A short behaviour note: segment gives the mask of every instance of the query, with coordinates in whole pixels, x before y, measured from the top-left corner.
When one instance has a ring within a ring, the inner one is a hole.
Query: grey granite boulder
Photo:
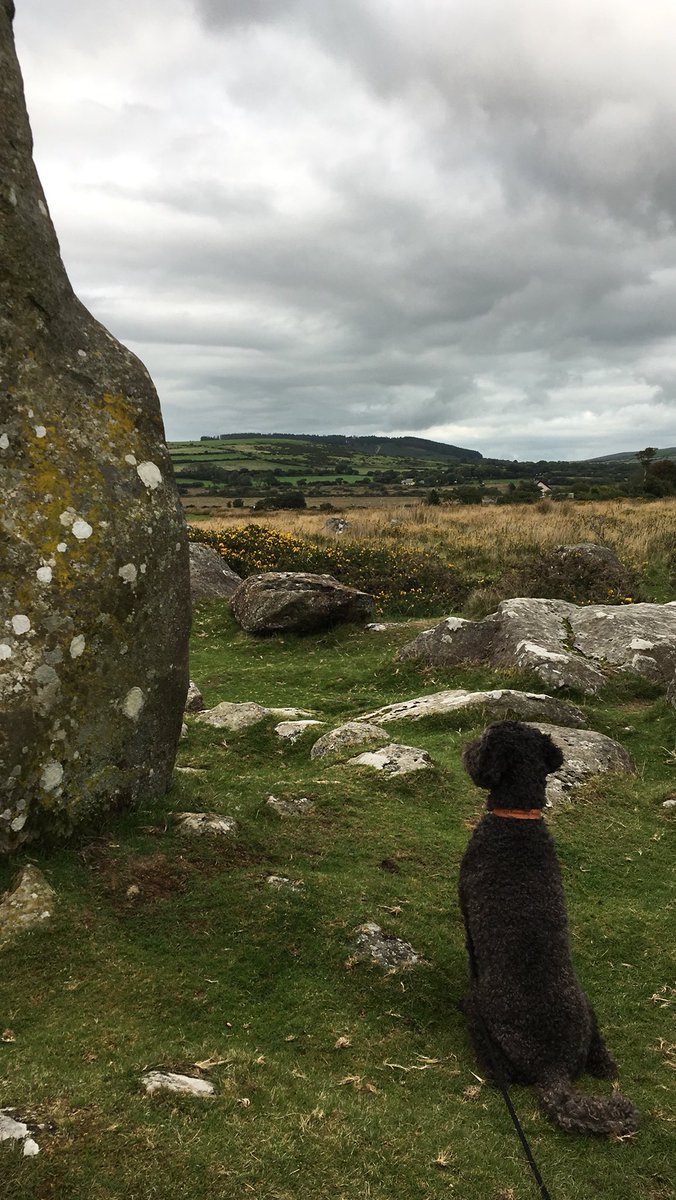
[[[339,583],[332,576],[298,572],[268,572],[247,578],[236,590],[231,601],[233,615],[242,628],[249,632],[263,634],[282,632],[308,633],[318,631],[339,623],[354,623],[365,624],[373,617],[374,599],[366,593]]]
[[[439,692],[388,705],[366,714],[361,719],[377,726],[399,720],[418,720],[432,716],[452,716],[466,710],[479,709],[495,720],[510,717],[524,721],[544,719],[553,723],[580,727],[586,723],[583,713],[577,708],[544,694],[523,692],[507,689],[473,692],[462,689],[453,689]]]
[[[544,733],[549,734],[564,756],[562,768],[548,776],[546,790],[547,800],[552,804],[570,797],[576,788],[593,776],[607,772],[625,774],[635,772],[635,766],[630,755],[619,743],[600,733],[587,730],[576,730],[540,722],[528,722]]]
[[[72,292],[32,156],[32,141],[12,34],[12,4],[1,0],[0,19],[0,481],[0,853],[10,852],[40,832],[65,833],[81,820],[96,821],[110,808],[135,806],[163,794],[170,784],[187,686],[187,652],[190,615],[187,538],[155,389],[142,363],[92,317]]]
[[[315,760],[330,754],[339,754],[346,750],[351,750],[356,746],[370,743],[387,742],[389,736],[376,725],[363,721],[350,721],[328,732],[317,740],[312,747],[310,754],[311,759]]]
[[[324,723],[315,719],[305,719],[303,720],[291,720],[283,721],[276,725],[274,731],[279,738],[283,741],[293,744],[301,738],[306,733],[309,728],[316,728]]]
[[[217,550],[207,545],[191,541],[189,547],[190,569],[190,589],[193,603],[206,599],[229,599],[242,581],[240,577],[228,566]]]
[[[425,631],[400,651],[401,660],[419,660],[436,665],[479,663],[499,667],[514,667],[536,673],[549,688],[573,687],[590,694],[598,691],[606,681],[609,667],[638,674],[657,682],[670,680],[676,669],[676,604],[592,605],[582,607],[560,600],[518,598],[501,602],[496,612],[477,622],[451,616],[432,629]]]

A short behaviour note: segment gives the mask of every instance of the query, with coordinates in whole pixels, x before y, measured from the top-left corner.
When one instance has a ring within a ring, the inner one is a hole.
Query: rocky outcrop
[[[190,542],[189,547],[190,569],[190,589],[193,603],[203,600],[223,598],[228,600],[243,580],[226,564],[222,556],[212,547],[200,543]]]
[[[548,776],[546,788],[547,800],[552,804],[571,797],[576,788],[593,776],[607,772],[624,774],[635,772],[635,767],[632,758],[619,743],[600,733],[587,730],[575,730],[541,722],[528,722],[544,733],[549,734],[564,756],[562,768]]]
[[[579,727],[585,724],[584,714],[577,708],[544,694],[522,692],[509,689],[473,692],[462,689],[453,689],[390,704],[366,714],[360,719],[377,726],[400,720],[419,720],[427,717],[452,716],[461,711],[479,709],[492,719],[505,719],[509,717],[523,721],[548,720],[552,723]]]
[[[133,806],[164,793],[170,784],[187,686],[187,642],[190,616],[187,539],[155,390],[143,365],[92,317],[74,295],[61,260],[57,239],[32,159],[32,142],[11,28],[11,4],[0,3],[0,405],[0,852],[9,852],[44,829],[65,833],[83,818],[90,822],[112,806]]]
[[[374,600],[368,594],[340,583],[331,576],[297,572],[269,572],[247,578],[236,590],[231,601],[233,615],[242,628],[249,632],[260,634],[284,632],[308,633],[318,631],[339,623],[353,623],[366,624],[373,616]]]
[[[676,669],[676,604],[592,605],[581,607],[559,600],[519,598],[501,602],[496,612],[477,622],[451,616],[432,629],[425,631],[400,651],[401,660],[417,659],[436,665],[479,663],[499,667],[515,667],[535,673],[549,688],[572,687],[591,694],[597,691],[606,683],[608,667],[632,672],[657,682],[670,681]]]

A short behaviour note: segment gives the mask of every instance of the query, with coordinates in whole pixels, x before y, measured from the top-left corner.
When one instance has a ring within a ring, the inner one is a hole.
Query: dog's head
[[[463,754],[464,765],[472,781],[480,788],[509,796],[512,807],[541,807],[544,803],[544,788],[547,775],[561,767],[564,755],[548,735],[536,728],[517,721],[506,720],[489,725],[479,739],[467,744]]]

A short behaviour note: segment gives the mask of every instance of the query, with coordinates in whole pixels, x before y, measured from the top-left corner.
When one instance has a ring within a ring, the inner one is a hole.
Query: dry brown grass
[[[676,554],[676,499],[667,499],[653,502],[625,501],[590,503],[563,502],[554,504],[495,507],[404,505],[344,508],[341,514],[348,520],[347,538],[367,543],[400,542],[410,548],[434,549],[444,553],[450,561],[461,562],[464,558],[479,559],[493,567],[520,559],[524,555],[548,551],[556,545],[590,542],[609,546],[628,567],[641,573],[649,563]],[[214,530],[241,525],[243,519],[301,537],[336,536],[326,532],[327,514],[316,511],[278,512],[269,514],[224,510],[218,517],[190,518],[191,523]]]

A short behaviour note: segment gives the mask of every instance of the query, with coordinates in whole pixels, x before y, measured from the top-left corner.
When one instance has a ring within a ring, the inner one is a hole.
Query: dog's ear
[[[463,754],[463,763],[471,779],[478,787],[489,790],[497,786],[508,764],[508,758],[504,741],[500,735],[496,726],[489,726],[479,739],[466,745]]]
[[[563,764],[564,760],[564,756],[561,750],[553,741],[549,734],[542,734],[542,753],[545,766],[548,774],[558,770]]]

